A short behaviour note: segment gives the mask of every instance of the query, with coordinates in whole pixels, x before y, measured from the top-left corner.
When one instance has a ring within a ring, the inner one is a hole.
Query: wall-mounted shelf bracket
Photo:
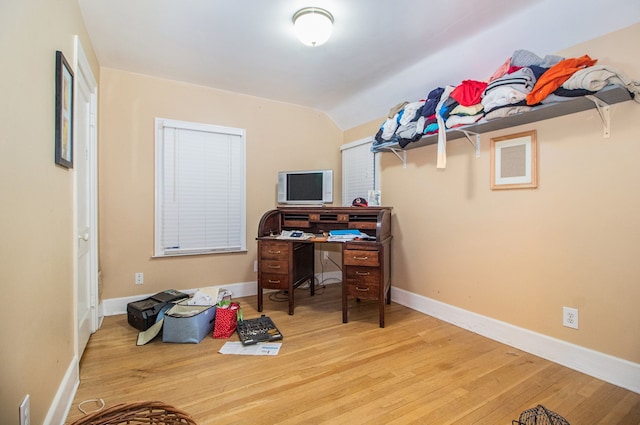
[[[393,152],[396,157],[401,160],[403,164],[403,168],[407,169],[406,168],[406,150],[401,150],[390,147],[391,148],[387,148],[392,152]],[[402,153],[402,155],[399,154],[400,150]]]
[[[586,95],[585,98],[591,100],[595,105],[602,122],[603,128],[603,138],[610,138],[610,105],[606,103],[602,100],[595,96],[591,95]]]
[[[476,150],[476,157],[480,157],[480,141],[481,137],[479,133],[477,133],[470,131],[462,129],[456,131],[461,131],[465,136],[467,139]],[[475,136],[475,142],[474,139],[473,141],[471,136]]]

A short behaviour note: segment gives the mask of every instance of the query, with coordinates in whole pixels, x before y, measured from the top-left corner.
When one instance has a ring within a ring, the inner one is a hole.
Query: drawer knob
[[[269,250],[268,252],[271,254],[279,254],[282,252],[279,250]]]
[[[356,273],[354,274],[361,276],[369,276],[370,274],[370,272],[364,272],[356,271]]]
[[[269,265],[268,267],[271,269],[279,269],[281,268],[280,265]]]
[[[356,256],[352,257],[356,260],[367,260],[368,258],[368,256],[360,257]]]
[[[280,282],[280,280],[274,280],[270,279],[267,281],[271,284],[279,284]]]
[[[355,289],[358,291],[363,292],[367,292],[371,289],[367,287],[360,287],[356,286]]]

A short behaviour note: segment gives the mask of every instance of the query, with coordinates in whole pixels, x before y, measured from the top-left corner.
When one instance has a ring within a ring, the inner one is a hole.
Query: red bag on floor
[[[226,301],[218,304],[216,311],[213,334],[213,338],[229,338],[236,330],[238,320],[241,315],[241,310],[238,303]]]

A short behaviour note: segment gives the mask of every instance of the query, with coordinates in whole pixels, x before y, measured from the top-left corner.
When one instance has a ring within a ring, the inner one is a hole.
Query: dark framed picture
[[[74,75],[72,70],[61,51],[56,51],[55,99],[55,163],[67,168],[73,168],[73,104],[74,94],[73,85]]]

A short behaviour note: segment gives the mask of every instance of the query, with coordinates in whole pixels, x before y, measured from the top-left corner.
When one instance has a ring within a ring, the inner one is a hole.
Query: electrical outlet
[[[22,425],[30,425],[30,398],[29,394],[27,394],[22,402],[19,407],[19,424]]]
[[[253,265],[253,270],[254,272],[258,272],[258,261],[256,260],[254,260]]]
[[[575,329],[579,329],[578,313],[578,309],[571,308],[567,307],[563,307],[563,326]]]
[[[138,273],[135,273],[135,283],[136,285],[140,285],[144,283],[144,273],[140,272],[136,272]]]
[[[329,258],[329,251],[323,251],[323,260],[328,260]]]

